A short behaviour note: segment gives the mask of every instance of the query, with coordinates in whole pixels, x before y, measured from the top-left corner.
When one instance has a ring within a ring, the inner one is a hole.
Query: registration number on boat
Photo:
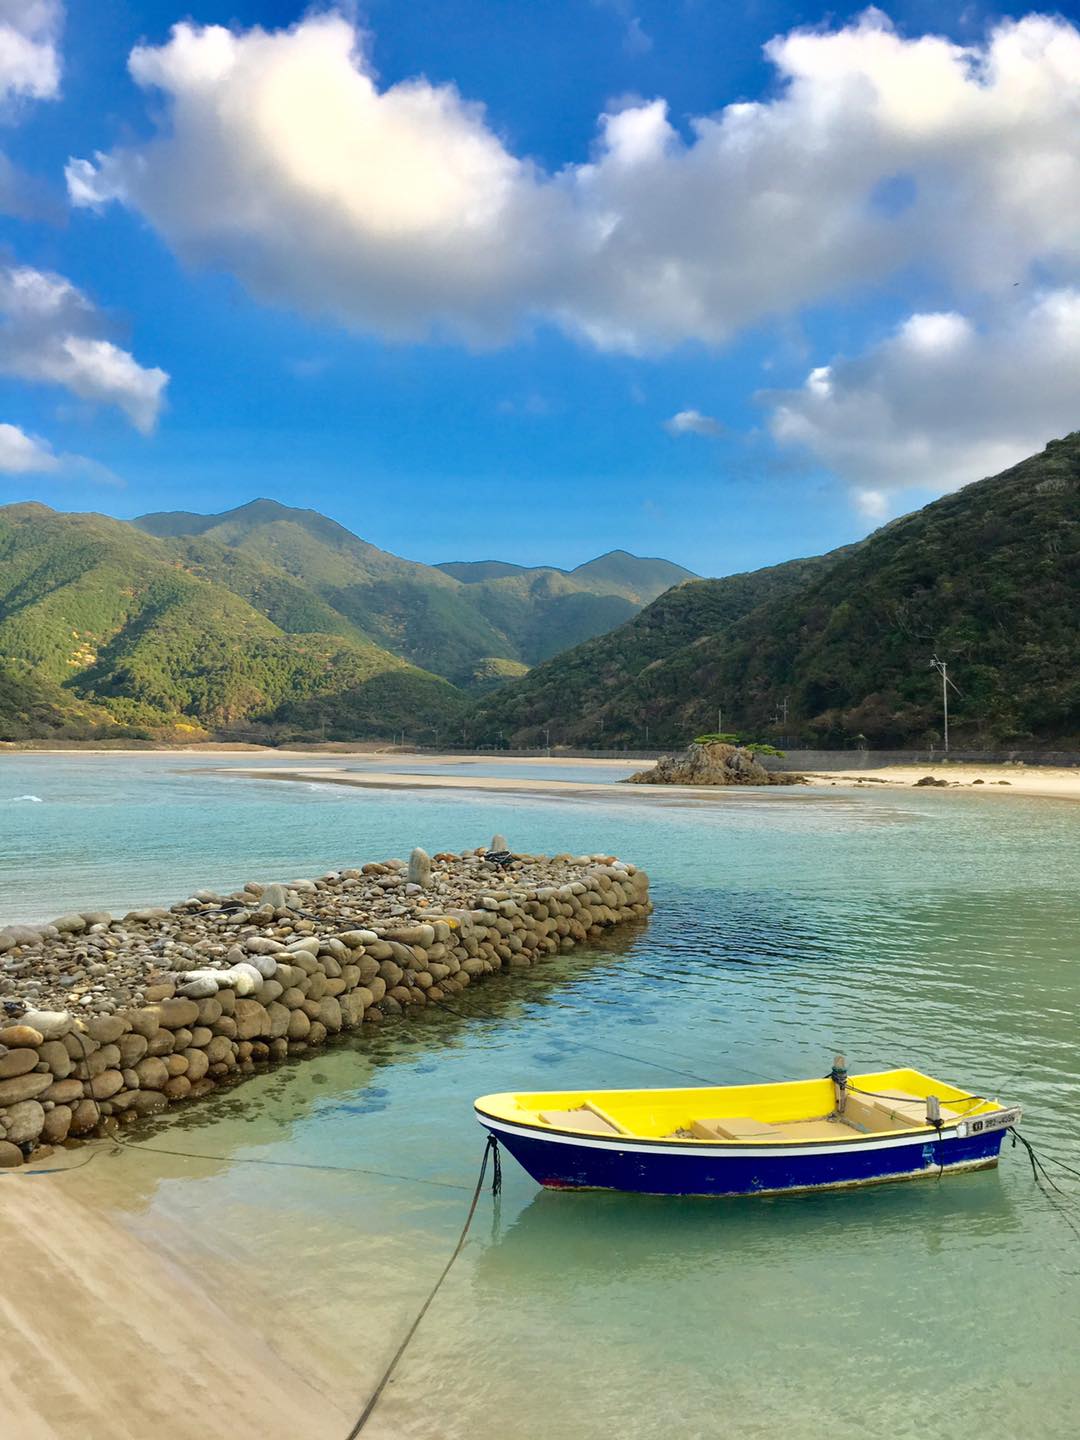
[[[970,1136],[983,1134],[1012,1126],[1021,1120],[1021,1108],[1017,1106],[967,1120],[959,1128],[962,1134]]]

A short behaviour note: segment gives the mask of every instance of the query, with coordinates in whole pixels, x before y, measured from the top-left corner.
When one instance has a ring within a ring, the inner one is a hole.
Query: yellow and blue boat
[[[730,1196],[837,1188],[938,1175],[996,1165],[1005,1131],[1020,1121],[1021,1108],[971,1094],[909,1068],[850,1075],[836,1068],[830,1078],[738,1086],[665,1089],[565,1091],[491,1094],[474,1101],[478,1120],[542,1186],[559,1189],[607,1189],[648,1194]]]

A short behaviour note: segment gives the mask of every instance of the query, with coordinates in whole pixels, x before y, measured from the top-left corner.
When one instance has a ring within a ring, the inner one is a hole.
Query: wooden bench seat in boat
[[[551,1110],[538,1112],[539,1118],[543,1123],[562,1129],[569,1129],[607,1135],[616,1135],[629,1133],[589,1101],[579,1108],[567,1110]]]
[[[712,1140],[741,1140],[746,1141],[762,1138],[776,1138],[776,1130],[774,1126],[748,1117],[723,1117],[693,1120],[690,1126],[691,1134],[696,1138]]]
[[[752,1143],[756,1141],[811,1140],[833,1140],[853,1138],[859,1133],[858,1129],[842,1120],[826,1117],[810,1120],[785,1123],[766,1123],[746,1117],[722,1117],[724,1118],[698,1120],[691,1123],[691,1134],[696,1138],[714,1140],[731,1140]]]
[[[849,1092],[845,1101],[844,1118],[848,1123],[868,1133],[906,1129],[926,1124],[927,1100],[910,1092],[892,1091],[888,1098]],[[959,1112],[942,1104],[940,1111],[943,1122],[959,1118]]]

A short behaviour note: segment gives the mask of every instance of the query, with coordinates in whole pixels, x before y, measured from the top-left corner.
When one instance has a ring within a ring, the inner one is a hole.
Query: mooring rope
[[[1057,1200],[1043,1188],[1041,1181],[1043,1178],[1054,1191],[1068,1201],[1074,1198],[1061,1189],[1047,1172],[1044,1163],[1031,1143],[1012,1126],[1007,1127],[1013,1137],[1014,1147],[1018,1140],[1026,1149],[1031,1163],[1034,1180],[1076,1239],[1080,1241],[1080,1229]],[[1080,1179],[1080,1173],[1053,1157],[1048,1157],[1053,1163]]]
[[[346,1436],[346,1440],[355,1440],[364,1428],[379,1402],[396,1369],[455,1262],[463,1250],[477,1207],[484,1183],[489,1156],[493,1157],[492,1193],[497,1196],[501,1191],[501,1162],[497,1138],[489,1134],[475,1187],[463,1226],[455,1246],[443,1269],[419,1310],[355,1423]]]

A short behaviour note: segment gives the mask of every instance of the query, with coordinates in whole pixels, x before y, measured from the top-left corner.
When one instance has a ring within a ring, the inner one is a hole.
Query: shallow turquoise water
[[[1025,1106],[1034,1142],[1080,1168],[1080,1063],[1076,1050],[1078,807],[1066,802],[921,792],[743,792],[696,807],[656,806],[626,790],[599,801],[350,790],[214,778],[205,759],[8,757],[0,761],[0,918],[41,917],[73,905],[125,906],[252,878],[289,878],[368,858],[478,843],[501,829],[519,849],[612,850],[650,870],[657,913],[643,932],[470,990],[454,1001],[465,1017],[429,1012],[279,1069],[162,1123],[152,1142],[225,1158],[205,1161],[126,1153],[89,1167],[84,1183],[123,1198],[135,1224],[164,1244],[163,1219],[176,1220],[231,1304],[328,1385],[345,1408],[359,1408],[454,1243],[483,1146],[469,1104],[481,1092],[522,1087],[681,1083],[677,1071],[720,1081],[822,1073],[839,1048],[855,1069],[903,1061]],[[1061,1209],[1080,1225],[1080,1184],[1062,1180],[1069,1201],[1040,1192],[1019,1149],[997,1171],[845,1194],[729,1202],[540,1193],[508,1160],[498,1214],[485,1198],[471,1240],[365,1435],[597,1440],[609,1437],[942,1437],[1073,1436],[1080,1393],[1080,1246]],[[230,1163],[255,1157],[391,1171],[410,1180]]]

